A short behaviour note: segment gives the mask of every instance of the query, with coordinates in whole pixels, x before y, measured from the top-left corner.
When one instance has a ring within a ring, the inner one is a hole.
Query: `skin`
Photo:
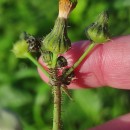
[[[75,78],[72,82],[68,87],[71,89],[86,88],[95,88],[100,87],[107,86],[120,89],[130,89],[130,39],[130,35],[126,36],[121,36],[116,38],[112,38],[111,40],[106,43],[102,44],[96,46],[92,51],[82,62],[75,70],[74,72],[75,74]],[[128,114],[108,122],[102,125],[95,128],[89,129],[90,130],[130,130],[130,114]],[[68,61],[68,66],[72,66],[77,60],[90,43],[89,41],[81,41],[74,44],[73,44],[71,49],[63,55]],[[44,81],[48,83],[48,78],[38,69],[39,74]],[[45,68],[45,66],[40,57],[39,61]]]

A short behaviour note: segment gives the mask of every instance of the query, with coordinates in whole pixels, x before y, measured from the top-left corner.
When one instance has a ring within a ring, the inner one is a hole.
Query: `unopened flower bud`
[[[70,49],[71,45],[71,42],[67,35],[67,24],[65,19],[61,18],[57,18],[57,19],[54,26],[53,30],[48,34],[42,42],[43,42],[42,49],[43,50],[47,51],[51,51],[53,53],[57,54],[61,54],[65,52],[69,49]]]
[[[108,27],[108,16],[107,12],[104,12],[100,14],[97,19],[96,22],[95,22],[89,26],[86,30],[86,34],[90,40],[94,42],[95,43],[103,43],[109,40]]]
[[[75,8],[77,4],[77,0],[59,0],[59,17],[67,19],[69,14],[70,14],[71,11]]]
[[[22,40],[18,41],[18,42],[14,44],[12,52],[16,55],[17,58],[27,58],[28,52],[29,54],[28,50],[28,46],[25,40]]]

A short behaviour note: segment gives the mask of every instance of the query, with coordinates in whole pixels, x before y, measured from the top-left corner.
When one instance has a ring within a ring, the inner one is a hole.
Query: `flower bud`
[[[71,42],[67,35],[67,24],[65,19],[61,18],[57,18],[57,19],[54,26],[53,30],[48,34],[42,42],[43,43],[42,50],[48,51],[52,51],[50,52],[57,54],[61,54],[65,52],[69,49],[70,49],[71,45]]]
[[[18,42],[14,44],[12,52],[16,55],[17,58],[27,58],[28,52],[28,46],[25,40],[22,40],[18,41]]]
[[[67,19],[69,14],[70,14],[71,11],[75,8],[77,4],[77,0],[59,0],[59,17]]]
[[[108,27],[108,16],[107,12],[104,12],[100,14],[97,19],[96,22],[95,22],[88,27],[86,31],[86,34],[90,40],[91,40],[95,43],[103,43],[109,40]]]

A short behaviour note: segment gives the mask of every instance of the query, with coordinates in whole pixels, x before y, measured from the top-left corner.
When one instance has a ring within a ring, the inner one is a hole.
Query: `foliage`
[[[20,33],[26,30],[28,33],[33,34],[37,36],[45,36],[52,29],[58,10],[57,11],[58,1],[50,0],[46,1],[40,0],[23,0],[19,1],[13,0],[1,0],[0,3],[0,61],[0,107],[7,108],[17,113],[20,118],[25,130],[47,130],[51,128],[52,120],[52,94],[50,93],[50,89],[39,77],[35,67],[29,61],[25,60],[19,61],[11,52],[12,47],[14,42],[18,39]],[[63,108],[63,116],[64,128],[68,130],[73,130],[75,129],[82,130],[89,126],[91,127],[104,122],[112,118],[130,111],[129,110],[129,91],[112,89],[113,88],[98,88],[100,89],[84,90],[73,90],[72,92],[75,102],[71,102],[68,98],[64,97]],[[76,8],[73,12],[70,17],[69,26],[69,36],[72,41],[77,41],[82,39],[86,39],[84,32],[85,27],[89,25],[95,18],[98,14],[104,10],[108,10],[110,14],[110,30],[112,37],[119,35],[130,34],[130,28],[127,26],[130,25],[130,1],[128,0],[120,1],[122,0],[107,1],[109,0],[98,0],[98,2],[95,0],[79,0],[78,4]]]

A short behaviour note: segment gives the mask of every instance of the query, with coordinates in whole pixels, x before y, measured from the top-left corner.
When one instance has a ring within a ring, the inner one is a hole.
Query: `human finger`
[[[130,78],[129,80],[130,74],[130,35],[126,36],[123,36],[111,39],[111,40],[104,44],[98,45],[97,45],[92,51],[82,62],[74,71],[75,74],[75,78],[72,82],[68,87],[71,88],[92,88],[104,86],[109,86],[117,88],[126,89],[130,89]],[[79,58],[85,50],[90,43],[89,41],[81,41],[72,45],[72,47],[69,51],[62,55],[66,58],[68,62],[68,66],[72,66]],[[42,79],[48,82],[48,78],[44,76],[44,75],[39,69],[39,73]],[[41,59],[39,61],[44,67],[45,65]]]

